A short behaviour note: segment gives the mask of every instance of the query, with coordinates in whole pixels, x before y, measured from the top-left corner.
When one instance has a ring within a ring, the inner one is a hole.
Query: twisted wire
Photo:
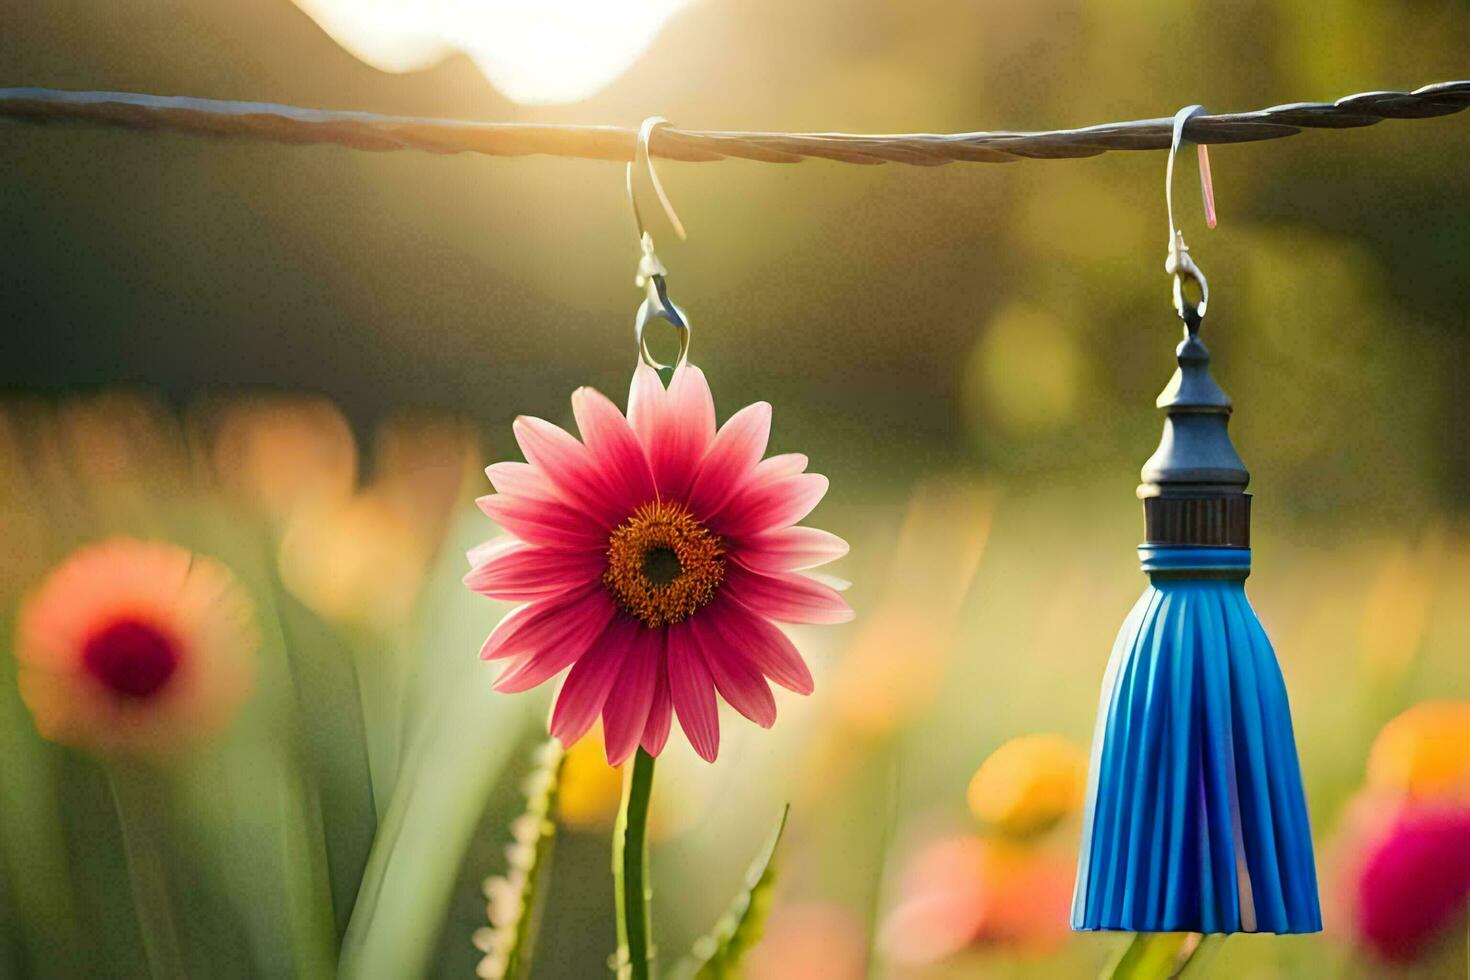
[[[607,126],[492,123],[323,110],[271,104],[127,93],[24,88],[0,88],[0,118],[37,123],[80,122],[126,128],[248,138],[294,144],[329,144],[374,151],[413,149],[435,153],[468,152],[500,156],[545,155],[623,161],[634,158],[637,128]],[[1006,163],[1018,160],[1090,157],[1109,151],[1168,149],[1173,119],[1162,117],[1051,131],[886,134],[723,132],[660,127],[651,135],[650,152],[658,158],[698,162],[735,158],[772,163],[794,163],[810,157],[857,164],[899,163],[929,167],[953,162]],[[1456,113],[1470,107],[1470,80],[1431,84],[1410,92],[1378,91],[1354,94],[1330,103],[1298,102],[1253,111],[1194,116],[1185,124],[1184,138],[1205,145],[1285,138],[1306,129],[1341,129],[1369,126],[1386,119],[1419,119]]]

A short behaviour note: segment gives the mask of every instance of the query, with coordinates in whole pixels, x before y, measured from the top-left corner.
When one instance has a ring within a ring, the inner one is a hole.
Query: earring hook
[[[1169,223],[1169,252],[1165,265],[1165,272],[1173,277],[1173,291],[1175,308],[1191,335],[1196,333],[1207,309],[1209,294],[1206,276],[1190,256],[1181,231],[1175,219],[1173,196],[1175,162],[1184,139],[1184,127],[1189,119],[1207,112],[1202,105],[1192,105],[1179,110],[1173,118],[1171,147],[1166,169],[1166,205]],[[1217,225],[1212,178],[1206,144],[1200,143],[1197,147],[1202,197],[1207,227],[1213,228]],[[1200,298],[1197,304],[1185,297],[1184,280],[1195,282],[1200,290]]]
[[[639,206],[635,183],[635,172],[645,174],[673,229],[680,239],[686,239],[687,235],[659,179],[648,147],[654,130],[669,123],[665,118],[654,116],[644,120],[638,131],[633,159],[626,168],[626,187],[636,226],[641,254],[635,284],[645,289],[646,297],[635,316],[635,335],[640,356],[644,363],[657,370],[671,369],[687,361],[691,329],[686,315],[669,299],[666,280],[668,271],[656,254],[652,237],[645,226]],[[645,333],[648,322],[659,318],[669,323],[678,333],[679,351],[674,365],[665,365],[654,358],[648,347]]]

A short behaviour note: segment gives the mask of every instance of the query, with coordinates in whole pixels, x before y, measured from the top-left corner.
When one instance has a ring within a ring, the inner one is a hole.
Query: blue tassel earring
[[[1138,549],[1150,584],[1119,632],[1105,675],[1094,742],[1072,919],[1073,929],[1200,933],[1301,933],[1321,931],[1321,922],[1311,837],[1285,686],[1273,649],[1243,590],[1250,569],[1248,473],[1228,437],[1231,401],[1209,374],[1209,354],[1198,335],[1208,298],[1207,281],[1189,256],[1172,214],[1172,172],[1187,118],[1204,110],[1195,105],[1175,116],[1169,167],[1170,272],[1185,336],[1177,349],[1178,369],[1156,403],[1167,412],[1160,446],[1141,471],[1147,542]],[[1207,209],[1212,214],[1206,159],[1200,154]],[[1186,283],[1200,292],[1198,304],[1186,298]]]

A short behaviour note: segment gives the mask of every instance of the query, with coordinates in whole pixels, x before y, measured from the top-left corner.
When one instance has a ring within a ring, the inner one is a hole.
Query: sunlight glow
[[[398,73],[427,68],[459,50],[471,58],[497,90],[520,104],[572,103],[592,96],[622,74],[648,47],[669,18],[692,0],[294,0],[324,31],[355,56],[379,70]]]

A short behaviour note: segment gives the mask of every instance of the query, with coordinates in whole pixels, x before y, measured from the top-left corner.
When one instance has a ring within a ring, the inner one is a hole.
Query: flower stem
[[[614,831],[612,864],[615,886],[618,948],[616,957],[618,980],[646,980],[650,977],[654,955],[650,909],[651,889],[648,874],[647,823],[653,780],[655,758],[640,748],[625,774],[622,799]]]
[[[1205,976],[1208,965],[1224,940],[1220,934],[1203,935],[1196,933],[1136,933],[1114,962],[1102,972],[1102,980],[1172,980]]]

